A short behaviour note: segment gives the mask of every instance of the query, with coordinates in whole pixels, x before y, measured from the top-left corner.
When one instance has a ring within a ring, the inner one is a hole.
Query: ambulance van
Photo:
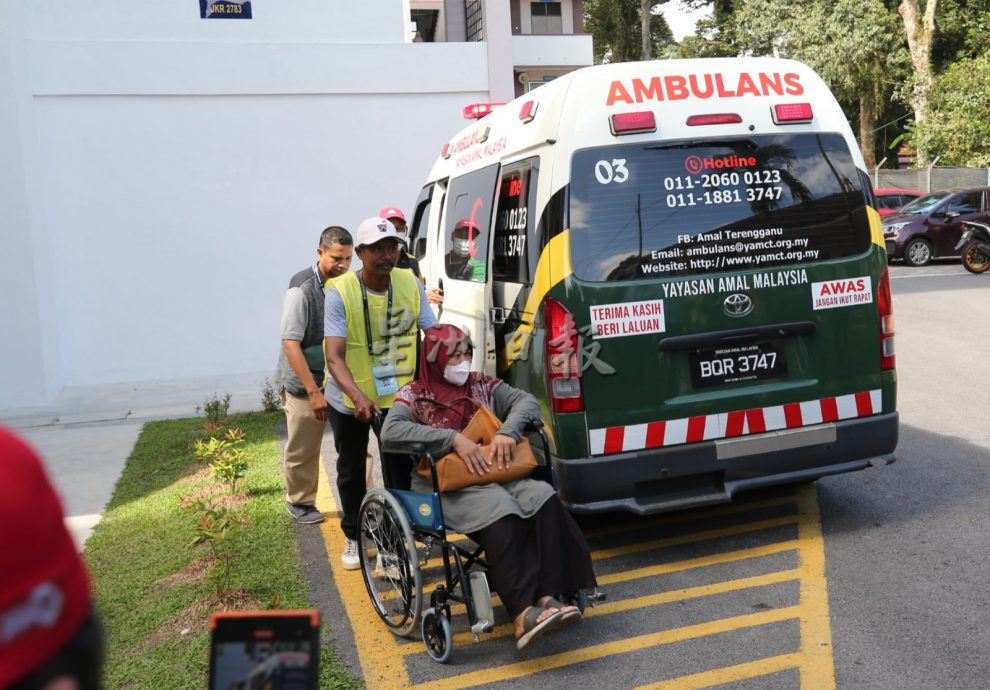
[[[446,295],[439,320],[468,328],[476,344],[474,367],[534,394],[541,402],[561,499],[574,512],[624,510],[645,514],[728,501],[740,490],[813,479],[893,461],[898,432],[892,304],[883,236],[864,162],[843,112],[823,81],[804,64],[769,57],[652,61],[589,67],[567,74],[487,113],[484,105],[465,109],[481,117],[447,142],[420,193],[411,229],[411,242],[430,287],[441,287]]]

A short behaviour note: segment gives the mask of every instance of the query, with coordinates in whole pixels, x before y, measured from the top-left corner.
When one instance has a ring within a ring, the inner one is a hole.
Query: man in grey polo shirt
[[[278,361],[275,380],[287,421],[288,433],[283,464],[286,484],[287,510],[297,522],[308,524],[321,523],[325,518],[315,507],[319,471],[320,449],[327,419],[328,402],[323,391],[325,381],[324,336],[324,287],[327,281],[346,273],[350,265],[353,251],[353,239],[346,229],[332,225],[323,231],[316,251],[318,259],[316,263],[293,276],[284,297],[281,326],[282,349]]]

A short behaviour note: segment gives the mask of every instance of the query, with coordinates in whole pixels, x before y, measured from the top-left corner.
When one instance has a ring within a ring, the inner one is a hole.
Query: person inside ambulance
[[[486,275],[486,266],[484,262],[475,258],[477,250],[476,244],[481,233],[480,227],[477,222],[470,218],[463,218],[456,223],[451,236],[450,250],[445,257],[445,266],[448,277],[460,280],[470,280],[484,283]]]
[[[383,208],[379,211],[379,216],[388,220],[394,227],[403,245],[403,249],[396,264],[396,268],[410,269],[414,275],[425,287],[426,283],[418,261],[409,251],[408,228],[405,216],[400,208],[392,206]],[[437,288],[428,288],[426,292],[428,303],[433,304],[443,304],[443,293]]]

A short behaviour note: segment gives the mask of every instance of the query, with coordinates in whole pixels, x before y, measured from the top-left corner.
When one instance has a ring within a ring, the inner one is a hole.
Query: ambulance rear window
[[[816,262],[861,254],[869,248],[871,239],[863,183],[842,135],[803,133],[786,135],[763,135],[730,139],[613,146],[577,151],[573,157],[570,204],[571,256],[576,278],[593,281],[628,280],[652,276],[680,276]]]

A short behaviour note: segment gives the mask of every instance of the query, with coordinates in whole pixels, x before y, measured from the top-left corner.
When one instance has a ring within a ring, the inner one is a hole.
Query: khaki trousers
[[[283,467],[286,485],[286,498],[288,502],[294,504],[315,505],[319,473],[320,453],[326,422],[315,417],[306,397],[298,398],[283,390],[280,396],[287,422],[288,436],[285,448]]]

